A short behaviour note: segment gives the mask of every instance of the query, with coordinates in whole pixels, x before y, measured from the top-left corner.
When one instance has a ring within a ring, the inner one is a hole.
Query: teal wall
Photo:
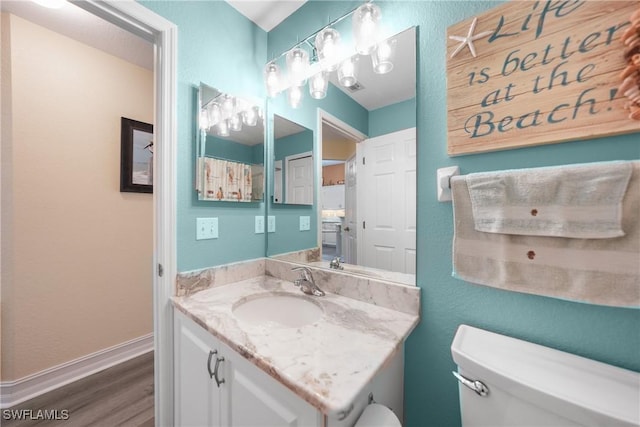
[[[437,203],[434,181],[438,168],[459,164],[463,173],[621,159],[640,159],[640,136],[636,134],[450,158],[446,153],[447,130],[446,89],[446,30],[448,26],[497,6],[499,2],[459,1],[375,2],[381,5],[384,23],[398,31],[410,26],[419,26],[418,57],[419,61],[417,106],[418,148],[418,186],[417,283],[421,290],[421,322],[406,343],[405,364],[405,425],[411,427],[438,426],[460,426],[457,383],[451,374],[455,367],[450,354],[450,345],[458,325],[463,323],[472,325],[640,372],[640,310],[602,307],[504,291],[467,283],[451,277],[452,208],[450,203]],[[359,2],[309,1],[285,22],[269,33],[269,52],[288,48],[296,38],[325,25],[328,17],[337,17],[357,6]]]
[[[250,146],[236,142],[215,137],[216,136],[207,135],[206,140],[205,154],[206,156],[248,164],[254,163],[254,146]],[[259,162],[262,163],[262,157]]]
[[[405,129],[416,127],[416,98],[408,100],[377,109],[369,112],[369,125],[368,136],[372,138],[378,136]]]
[[[418,186],[417,283],[421,290],[421,322],[406,343],[405,364],[405,426],[460,426],[457,385],[450,373],[455,367],[450,355],[450,344],[458,324],[466,323],[640,372],[640,310],[601,307],[499,290],[471,284],[451,278],[452,204],[437,202],[434,181],[437,168],[458,164],[464,173],[621,159],[640,159],[640,136],[636,134],[450,158],[446,153],[446,27],[489,9],[500,3],[473,1],[395,1],[381,3],[384,23],[398,31],[410,26],[419,26],[418,56],[419,60],[417,107],[418,147]],[[248,88],[255,94],[262,93],[261,71],[266,58],[265,33],[249,23],[223,2],[144,2],[150,8],[179,25],[178,138],[178,258],[180,271],[261,256],[264,252],[262,236],[251,236],[253,217],[261,212],[262,207],[233,208],[196,202],[193,192],[193,165],[195,88],[201,80],[225,91],[241,94]],[[292,45],[297,36],[303,37],[360,3],[347,1],[310,1],[284,23],[269,33],[269,58]],[[281,206],[268,212],[278,215],[277,230],[292,226],[281,240],[274,240],[274,254],[287,238],[298,242],[301,250],[318,235],[316,231],[297,232],[298,215],[315,215],[315,209]],[[195,216],[216,215],[234,231],[234,239],[200,244],[195,242]],[[293,120],[315,130],[315,112],[300,110],[293,113]],[[362,111],[360,130],[367,133],[368,120]],[[269,234],[269,252],[272,240]]]
[[[178,53],[177,110],[178,129],[177,166],[177,265],[180,272],[254,258],[263,257],[265,252],[265,234],[254,234],[254,217],[265,213],[264,203],[251,203],[240,206],[231,202],[199,202],[194,189],[197,100],[197,87],[203,82],[224,92],[251,99],[265,97],[262,81],[262,71],[267,58],[267,34],[225,2],[221,1],[141,1],[140,3],[176,24],[178,28]],[[217,217],[219,221],[219,239],[195,241],[196,217]]]

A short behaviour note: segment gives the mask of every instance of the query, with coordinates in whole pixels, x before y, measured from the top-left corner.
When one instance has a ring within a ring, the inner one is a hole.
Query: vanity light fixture
[[[312,98],[317,99],[322,99],[326,97],[327,90],[328,86],[328,73],[325,71],[320,71],[311,77],[309,83],[310,94]]]
[[[225,137],[230,135],[230,131],[241,132],[243,125],[252,126],[256,126],[258,121],[262,116],[261,108],[252,101],[247,99],[234,97],[227,94],[218,92],[214,97],[201,107],[199,118],[199,128],[204,131],[213,130],[217,135]]]
[[[321,100],[326,96],[329,74],[337,69],[338,79],[342,86],[351,87],[357,84],[357,69],[358,55],[372,55],[372,63],[376,74],[384,74],[392,71],[395,52],[395,41],[384,42],[380,28],[381,8],[369,1],[328,24],[267,63],[264,70],[264,79],[268,95],[273,98],[281,92],[286,91],[289,104],[294,109],[300,105],[303,95],[302,87],[309,81],[309,91],[312,98]],[[354,45],[348,46],[343,43],[339,32],[333,27],[351,15]],[[286,79],[282,77],[277,62],[285,56],[287,75]],[[310,48],[313,53],[310,57],[306,47]]]
[[[288,101],[290,106],[295,109],[299,107],[301,103],[303,95],[302,87],[300,86],[291,86],[288,90]]]
[[[273,98],[279,93],[280,77],[280,71],[278,65],[273,61],[268,63],[265,67],[264,74],[264,78],[267,88],[268,96]]]
[[[294,86],[303,86],[306,82],[306,76],[309,66],[309,55],[307,51],[299,47],[297,47],[290,50],[286,55],[286,61],[290,82]]]
[[[389,72],[393,69],[393,61],[395,58],[397,39],[387,40],[379,42],[371,54],[373,69],[376,74],[385,74]]]
[[[225,137],[229,136],[229,124],[227,119],[223,120],[222,120],[216,125],[217,129],[217,135]]]
[[[245,125],[250,126],[256,126],[259,115],[258,107],[257,106],[253,106],[243,112],[242,115],[242,119]]]
[[[372,3],[366,3],[357,8],[353,15],[353,29],[357,52],[362,55],[368,55],[374,50],[378,35],[378,24],[381,15],[380,8],[376,5]]]
[[[354,86],[358,82],[357,77],[357,71],[356,62],[358,58],[356,55],[343,61],[339,66],[337,74],[339,83],[344,87],[349,87]]]
[[[237,132],[241,131],[243,122],[241,117],[240,114],[233,114],[229,120],[229,127],[232,131]]]
[[[326,66],[326,71],[335,71],[338,65],[332,62],[340,52],[341,46],[339,32],[332,28],[325,28],[316,35],[315,42],[315,46],[318,56],[318,60],[322,63],[330,63],[330,65]]]

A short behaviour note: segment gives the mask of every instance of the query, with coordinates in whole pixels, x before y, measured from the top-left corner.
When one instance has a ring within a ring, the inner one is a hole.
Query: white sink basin
[[[234,316],[242,321],[253,324],[267,324],[274,327],[289,328],[294,328],[313,323],[322,317],[324,312],[320,305],[303,296],[297,296],[286,294],[268,294],[242,300],[235,304],[232,309]]]

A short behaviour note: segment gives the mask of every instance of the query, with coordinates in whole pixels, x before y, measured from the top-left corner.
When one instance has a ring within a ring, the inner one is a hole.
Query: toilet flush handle
[[[479,395],[483,397],[489,395],[489,390],[487,386],[482,382],[478,380],[472,380],[465,377],[461,375],[456,371],[452,371],[452,374],[464,385],[474,391]]]

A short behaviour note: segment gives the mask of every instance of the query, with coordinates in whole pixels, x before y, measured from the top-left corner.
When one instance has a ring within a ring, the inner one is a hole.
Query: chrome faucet
[[[309,268],[301,266],[292,268],[292,271],[300,271],[301,277],[294,281],[294,285],[300,287],[301,291],[306,294],[318,296],[324,296],[325,292],[323,291],[316,285],[311,272]]]
[[[340,258],[336,256],[330,261],[329,266],[331,269],[342,270],[345,268],[340,264],[341,260]]]

